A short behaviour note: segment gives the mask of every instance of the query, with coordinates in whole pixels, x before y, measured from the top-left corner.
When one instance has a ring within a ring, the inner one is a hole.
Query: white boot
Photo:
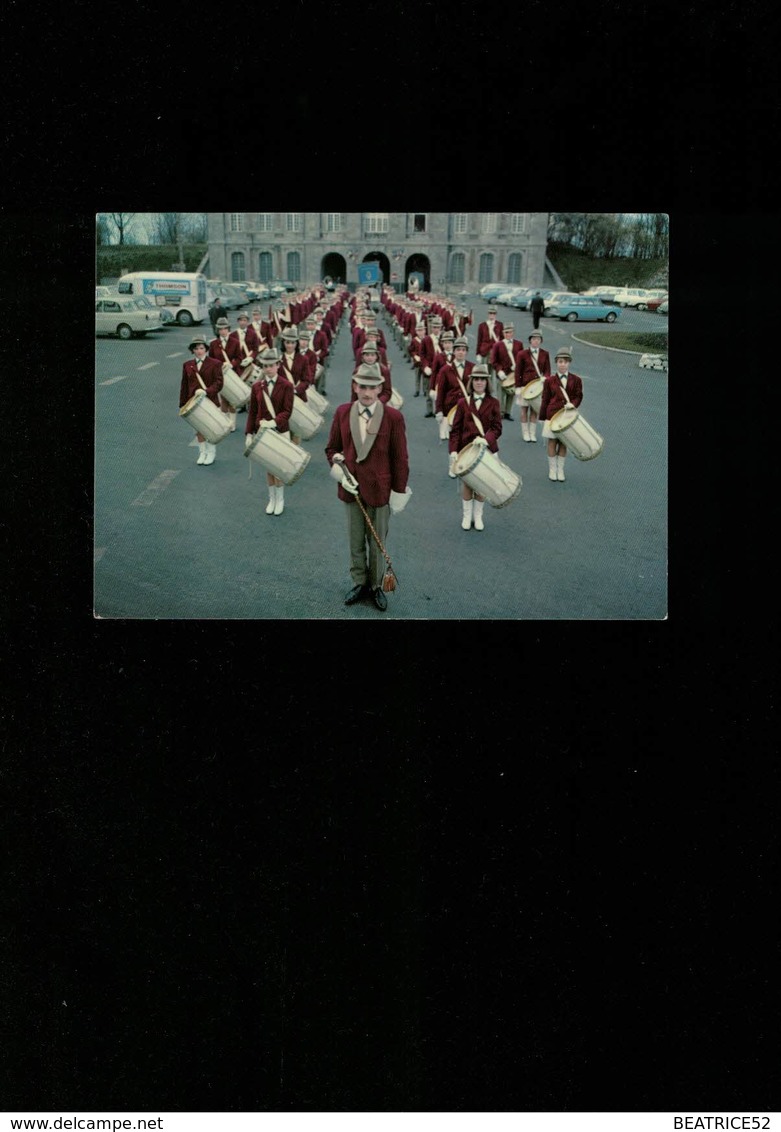
[[[557,456],[548,456],[549,468],[549,480],[553,481],[557,480]]]
[[[536,431],[536,421],[530,420],[527,425],[529,434],[528,439],[532,442],[537,442]]]
[[[480,501],[475,498],[473,502],[474,506],[474,526],[476,530],[481,531],[484,529],[483,516],[484,501]]]
[[[273,513],[276,515],[282,514],[284,507],[284,486],[276,486],[276,501]]]
[[[448,476],[451,478],[457,478],[455,473],[453,469],[457,459],[457,453],[449,453],[449,461]]]
[[[529,426],[527,421],[521,421],[521,425],[522,435],[524,441],[529,441],[530,438],[529,433]]]
[[[443,419],[439,423],[439,437],[440,441],[449,439],[449,431],[450,431],[446,416],[443,415]]]
[[[208,441],[204,443],[206,451],[204,461],[204,465],[209,465],[214,462],[216,454],[216,445]]]
[[[270,515],[274,513],[276,502],[276,487],[272,485],[268,485],[269,497],[269,501],[266,507],[266,514]]]
[[[235,433],[236,429],[237,412],[235,410],[230,414],[231,422],[230,431]]]
[[[202,465],[205,461],[206,451],[206,441],[199,441],[198,444],[199,451],[199,455],[196,461],[198,465]]]
[[[565,481],[564,467],[564,463],[565,457],[559,455],[556,457],[557,465],[557,480],[561,482],[561,481]]]
[[[462,500],[463,510],[463,516],[461,525],[463,530],[469,530],[472,524],[473,504],[474,500],[470,499],[471,500]]]

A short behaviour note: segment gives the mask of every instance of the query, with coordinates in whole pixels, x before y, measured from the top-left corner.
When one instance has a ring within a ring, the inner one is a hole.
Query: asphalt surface
[[[284,514],[268,517],[264,470],[243,456],[245,414],[239,414],[239,428],[218,445],[214,465],[198,466],[194,429],[178,416],[178,393],[191,330],[172,326],[131,342],[96,338],[94,611],[96,617],[139,619],[252,619],[657,620],[667,614],[667,373],[639,369],[638,356],[595,348],[572,339],[583,328],[612,329],[599,322],[575,325],[543,318],[540,327],[551,355],[565,341],[573,348],[572,370],[584,380],[583,416],[606,439],[603,453],[587,463],[567,456],[565,483],[549,482],[545,441],[523,442],[517,407],[512,422],[504,421],[499,457],[523,478],[521,495],[501,509],[484,506],[485,531],[461,530],[460,481],[447,478],[447,444],[439,440],[436,420],[426,418],[423,398],[414,398],[414,377],[381,312],[395,386],[404,398],[413,497],[402,514],[391,518],[387,547],[400,583],[383,614],[371,602],[344,607],[343,598],[350,587],[346,516],[324,453],[332,412],[349,397],[352,360],[347,315],[342,321],[326,378],[329,413],[320,431],[303,445],[312,457],[299,482],[285,489]],[[667,328],[663,315],[625,310],[612,330]],[[532,316],[499,307],[499,319],[512,322],[526,346]],[[473,360],[477,326],[488,305],[473,297],[469,358]],[[199,330],[212,337],[207,322]]]

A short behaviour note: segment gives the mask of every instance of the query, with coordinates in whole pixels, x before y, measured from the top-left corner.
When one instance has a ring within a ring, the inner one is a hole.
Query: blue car
[[[605,305],[598,297],[582,296],[566,297],[554,302],[550,307],[546,305],[545,316],[571,322],[583,320],[604,321],[610,323],[615,322],[621,313],[618,307]]]

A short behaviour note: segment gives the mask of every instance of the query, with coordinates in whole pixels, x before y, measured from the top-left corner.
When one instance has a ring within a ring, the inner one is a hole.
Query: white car
[[[662,298],[667,292],[663,290],[651,290],[640,288],[627,288],[617,291],[614,297],[614,302],[623,307],[634,307],[640,310],[646,310],[649,299]]]
[[[116,289],[103,285],[96,285],[95,292],[95,297],[96,301],[99,299],[109,297],[118,293]]]
[[[163,329],[163,322],[159,310],[148,306],[138,298],[118,296],[96,300],[96,335],[114,335],[122,339],[128,340],[134,336],[142,336],[150,331]]]

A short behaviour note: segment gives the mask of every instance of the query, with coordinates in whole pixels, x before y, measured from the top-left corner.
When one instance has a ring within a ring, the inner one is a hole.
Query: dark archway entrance
[[[366,254],[363,258],[362,263],[376,262],[380,265],[380,269],[382,273],[382,284],[386,284],[390,282],[390,276],[391,272],[389,259],[386,254],[378,251],[373,251]]]
[[[323,256],[321,264],[321,280],[329,276],[334,283],[343,284],[346,282],[347,267],[345,258],[340,253],[332,252]]]
[[[404,277],[404,284],[406,289],[410,273],[415,272],[421,272],[424,276],[424,284],[422,289],[428,292],[431,290],[430,263],[428,256],[421,253],[414,253],[406,261]]]

